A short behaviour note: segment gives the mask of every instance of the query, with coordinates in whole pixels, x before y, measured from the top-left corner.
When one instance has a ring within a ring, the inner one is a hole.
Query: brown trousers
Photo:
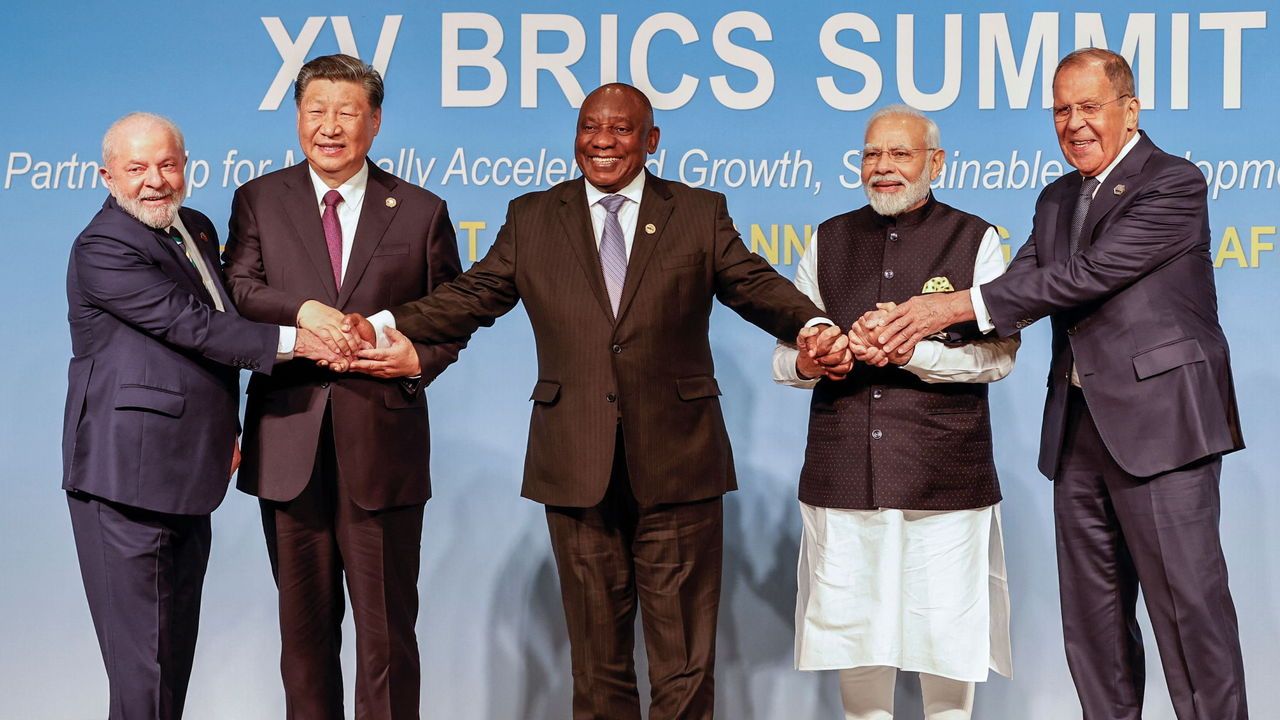
[[[558,570],[571,650],[574,720],[638,720],[641,716],[634,662],[634,621],[639,600],[651,685],[650,720],[696,720],[713,718],[715,638],[721,582],[723,512],[721,497],[698,502],[642,507],[637,504],[628,479],[620,432],[611,481],[603,502],[591,508],[546,507],[547,521]]]
[[[290,502],[260,501],[268,550],[279,593],[282,673],[288,720],[344,720],[340,661],[341,625],[345,609],[342,578],[345,573],[357,635],[355,717],[359,720],[398,720],[419,718],[420,662],[415,630],[418,607],[418,579],[424,504],[373,511],[364,510],[352,501],[338,475],[330,418],[326,414],[311,480],[301,494]]]

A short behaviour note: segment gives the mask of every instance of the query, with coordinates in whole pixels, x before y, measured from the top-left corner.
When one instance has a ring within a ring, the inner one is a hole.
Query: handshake
[[[893,303],[878,303],[876,309],[867,312],[846,332],[834,325],[821,324],[803,328],[797,336],[796,343],[799,353],[796,362],[797,371],[802,378],[811,379],[825,377],[831,380],[842,380],[851,372],[855,361],[882,368],[891,363],[898,365],[906,364],[913,356],[915,343],[891,345],[894,338],[882,334],[881,328],[886,325],[897,306]]]
[[[337,372],[358,372],[381,378],[411,377],[421,374],[420,360],[416,349],[408,338],[391,326],[382,328],[386,343],[380,348],[375,328],[369,320],[357,313],[345,314],[316,300],[308,300],[300,307],[296,320],[297,335],[293,352],[295,357],[306,358]]]

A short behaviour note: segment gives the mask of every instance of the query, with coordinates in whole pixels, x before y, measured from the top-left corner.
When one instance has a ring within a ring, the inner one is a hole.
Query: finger
[[[388,363],[383,360],[357,359],[350,362],[348,366],[350,370],[373,374],[388,367]]]
[[[385,327],[384,332],[387,338],[393,345],[404,344],[411,344],[409,338],[392,326],[389,325]]]
[[[356,353],[356,357],[361,359],[385,362],[389,361],[394,355],[395,350],[389,347],[387,348],[374,348],[362,349]]]

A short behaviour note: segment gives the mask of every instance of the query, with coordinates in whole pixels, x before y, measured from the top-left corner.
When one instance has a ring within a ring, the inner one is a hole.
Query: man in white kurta
[[[800,496],[803,530],[798,573],[796,664],[800,670],[839,670],[846,717],[852,720],[891,719],[897,669],[919,672],[928,720],[958,720],[972,716],[974,682],[986,680],[990,669],[1010,675],[1009,605],[985,385],[1011,372],[1019,340],[985,339],[972,328],[954,328],[951,334],[920,343],[902,365],[879,368],[859,362],[845,380],[820,379],[825,369],[806,353],[781,343],[775,350],[773,369],[776,382],[816,390]],[[955,281],[985,282],[1004,272],[999,236],[991,225],[936,201],[928,190],[944,159],[935,124],[913,110],[897,105],[878,112],[868,126],[861,177],[871,206],[833,218],[819,227],[797,269],[795,285],[844,328],[856,324],[862,313],[906,293],[950,289]],[[869,342],[855,330],[849,336],[854,347]],[[874,348],[865,348],[859,358],[870,359]]]

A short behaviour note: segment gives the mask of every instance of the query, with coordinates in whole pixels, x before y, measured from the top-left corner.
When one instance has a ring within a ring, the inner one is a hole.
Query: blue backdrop
[[[1187,5],[1140,0],[1113,11],[1114,4],[915,2],[903,10],[790,2],[646,3],[644,9],[603,13],[595,3],[491,0],[457,3],[325,0],[183,4],[140,0],[130,3],[28,3],[7,9],[0,37],[7,103],[0,117],[0,299],[13,321],[0,436],[0,718],[99,718],[105,713],[106,683],[81,587],[59,477],[59,438],[69,345],[62,288],[69,244],[107,194],[95,178],[101,133],[118,115],[142,108],[171,116],[186,131],[192,205],[225,227],[232,191],[249,178],[298,160],[290,81],[303,59],[342,50],[385,69],[388,96],[373,156],[380,165],[447,198],[466,266],[489,247],[511,197],[550,185],[572,170],[573,122],[583,93],[615,77],[653,90],[663,144],[649,166],[661,175],[725,192],[743,238],[789,276],[811,229],[826,217],[865,203],[855,172],[867,110],[901,100],[935,112],[949,160],[937,197],[998,224],[1015,250],[1028,233],[1035,196],[1064,168],[1052,131],[1047,80],[1058,57],[1083,44],[1104,44],[1133,58],[1142,102],[1141,125],[1163,149],[1199,162],[1209,185],[1221,318],[1230,339],[1248,449],[1225,460],[1222,525],[1256,718],[1280,713],[1280,687],[1269,677],[1280,662],[1275,524],[1280,496],[1274,485],[1277,381],[1277,173],[1280,46],[1273,3],[1207,0]],[[475,341],[430,389],[436,495],[426,511],[419,625],[425,717],[463,720],[567,717],[569,701],[568,656],[555,576],[541,508],[518,497],[534,363],[531,331],[519,308]],[[835,678],[791,670],[798,513],[794,499],[804,440],[808,394],[769,382],[770,337],[718,308],[711,329],[742,489],[727,499],[726,554],[717,690],[721,716],[738,720],[838,717]],[[1025,333],[1016,371],[992,392],[1013,609],[1015,676],[981,685],[977,702],[983,718],[1054,720],[1080,717],[1061,648],[1049,485],[1034,469],[1049,335],[1043,322]],[[253,720],[282,716],[274,596],[255,501],[233,491],[218,512],[188,718]],[[1149,632],[1148,719],[1173,718]],[[919,716],[918,691],[901,684],[902,717]]]

